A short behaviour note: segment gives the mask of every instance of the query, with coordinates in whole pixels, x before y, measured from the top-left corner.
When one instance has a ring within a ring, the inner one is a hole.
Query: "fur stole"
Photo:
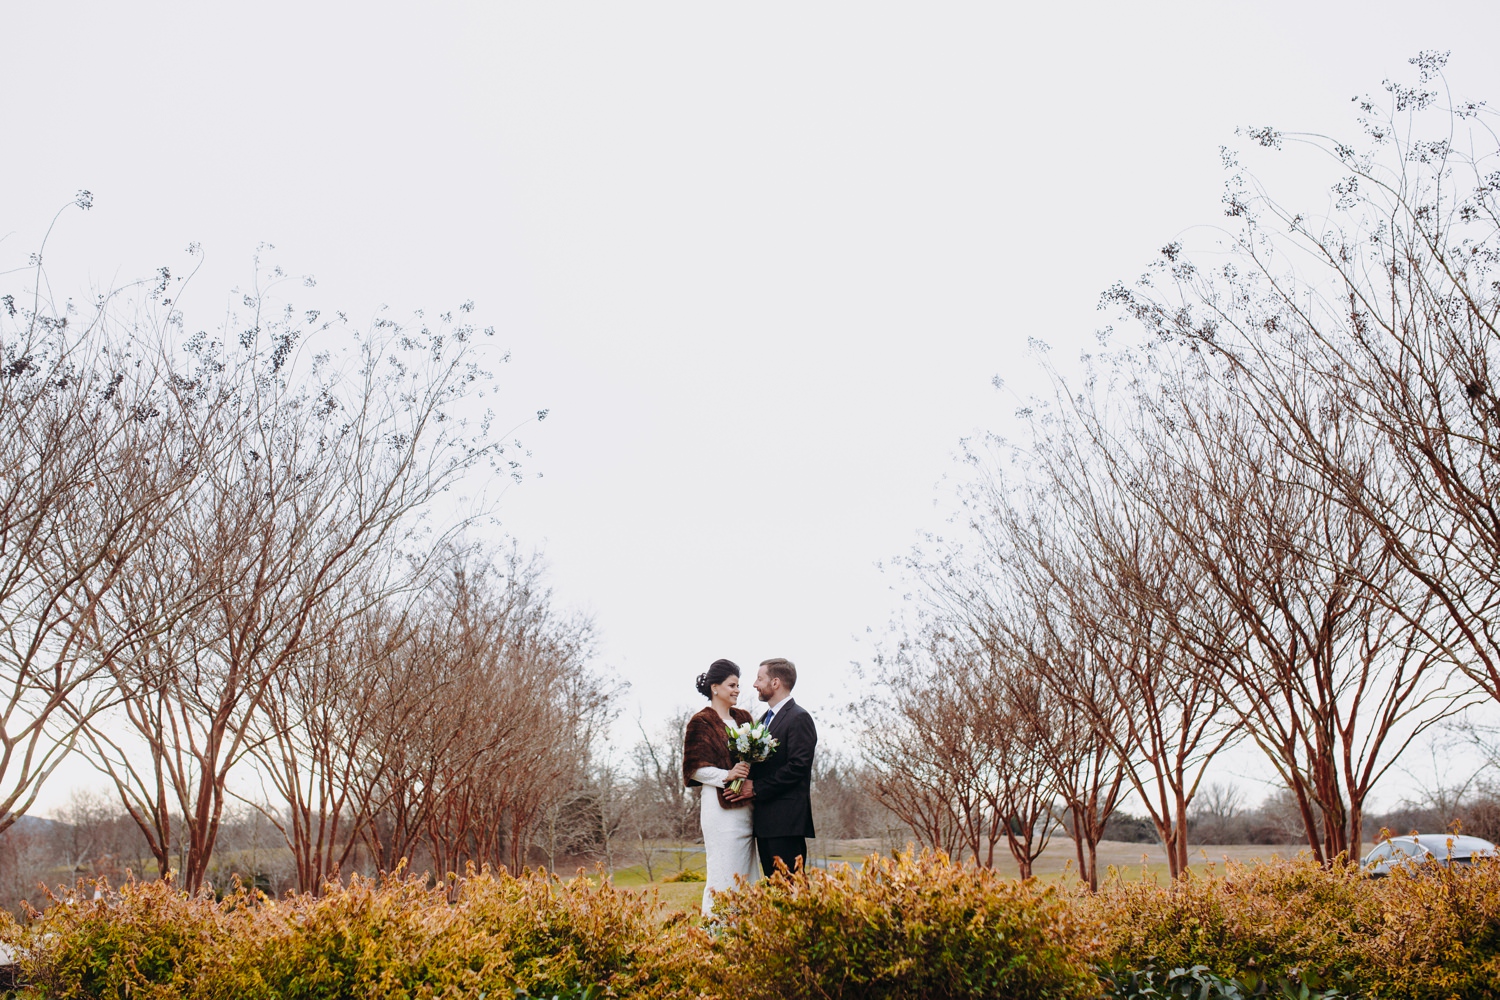
[[[733,765],[725,724],[711,705],[690,718],[685,734],[683,772],[686,786],[691,787],[699,785],[690,775],[700,767],[707,766],[729,770]],[[736,724],[751,722],[750,712],[736,707],[730,710]],[[727,809],[742,806],[746,802],[734,803],[728,802],[723,787],[717,790],[720,806]]]

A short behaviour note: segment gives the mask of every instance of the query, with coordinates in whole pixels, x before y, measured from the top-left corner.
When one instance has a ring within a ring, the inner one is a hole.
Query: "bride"
[[[705,785],[717,789],[716,794],[702,794],[700,812],[707,862],[706,883],[702,905],[704,915],[712,913],[712,893],[733,887],[736,874],[751,882],[759,877],[750,802],[729,803],[725,797],[725,785],[749,775],[748,763],[732,764],[726,729],[727,725],[751,722],[750,712],[734,707],[739,695],[739,666],[726,659],[718,659],[696,680],[697,691],[709,699],[709,705],[688,720],[684,746],[684,776],[687,786]]]

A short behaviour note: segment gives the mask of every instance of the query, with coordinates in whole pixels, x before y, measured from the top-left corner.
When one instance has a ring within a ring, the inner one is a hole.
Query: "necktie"
[[[775,714],[774,710],[768,709],[764,716],[762,721],[764,725],[769,726],[769,725]]]

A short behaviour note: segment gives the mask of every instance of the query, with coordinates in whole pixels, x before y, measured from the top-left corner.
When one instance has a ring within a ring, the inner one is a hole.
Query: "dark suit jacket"
[[[782,702],[770,724],[770,733],[780,742],[775,751],[766,761],[751,766],[754,795],[753,832],[758,837],[815,837],[810,801],[811,777],[817,737],[812,717],[789,697]]]

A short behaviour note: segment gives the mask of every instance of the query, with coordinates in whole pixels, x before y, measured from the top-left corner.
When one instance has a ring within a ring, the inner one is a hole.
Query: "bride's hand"
[[[748,763],[741,761],[729,770],[725,780],[730,781],[747,778],[750,772],[750,767]]]

